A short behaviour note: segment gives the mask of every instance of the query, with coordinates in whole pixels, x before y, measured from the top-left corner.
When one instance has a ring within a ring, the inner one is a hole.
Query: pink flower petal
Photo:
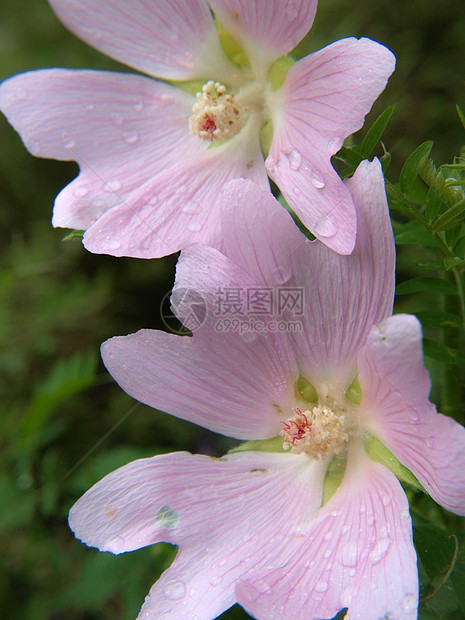
[[[350,254],[354,246],[356,229],[354,208],[349,194],[331,165],[330,156],[339,150],[345,137],[362,127],[365,115],[384,88],[388,78],[394,68],[395,58],[388,49],[381,45],[365,38],[359,40],[351,38],[341,40],[297,62],[289,71],[282,91],[278,96],[273,118],[274,134],[269,156],[266,162],[268,173],[278,185],[287,201],[305,225],[326,245],[341,254]]]
[[[199,298],[205,303],[205,307],[198,306],[197,310],[205,313],[205,323],[196,329],[192,338],[145,330],[128,336],[112,338],[102,345],[102,357],[109,371],[122,388],[135,398],[153,407],[223,434],[242,439],[263,439],[277,435],[282,427],[280,419],[293,409],[294,389],[293,384],[298,374],[293,356],[282,334],[248,330],[241,333],[241,327],[248,319],[242,316],[223,315],[218,303],[221,291],[244,289],[256,283],[219,253],[212,249],[198,247],[182,254],[178,267],[178,276],[172,299],[179,300],[174,309],[178,317],[188,317],[190,306]],[[238,323],[235,329],[231,321],[235,319]]]
[[[291,268],[290,253],[306,252],[306,241],[288,213],[276,200],[271,193],[250,180],[239,179],[228,182],[220,195],[222,232],[223,241],[221,249],[235,264],[240,266],[265,286],[279,285],[287,281],[291,276]]]
[[[384,180],[379,160],[371,163],[366,161],[361,163],[353,177],[347,183],[357,209],[358,229],[357,243],[354,252],[349,256],[339,256],[320,243],[307,241],[303,248],[298,245],[290,248],[289,260],[292,277],[285,285],[303,288],[304,294],[304,310],[301,319],[303,328],[301,332],[288,334],[297,357],[300,372],[316,386],[321,381],[327,381],[335,388],[346,389],[354,377],[358,352],[364,344],[372,327],[391,314],[394,294],[395,248],[384,186]]]
[[[412,541],[412,530],[407,498],[394,475],[382,466],[361,455],[361,461],[355,469],[346,473],[342,486],[311,522],[289,541],[290,560],[284,566],[268,571],[258,571],[236,588],[239,603],[257,619],[304,620],[311,618],[333,618],[341,608],[348,607],[347,620],[377,620],[387,617],[405,620],[417,619],[418,593],[418,581],[415,552]]]
[[[105,213],[84,235],[84,247],[95,253],[106,253],[116,256],[129,256],[143,258],[154,258],[173,253],[193,243],[205,243],[213,246],[220,244],[219,199],[224,183],[232,178],[249,177],[264,187],[269,187],[258,140],[257,133],[244,131],[225,144],[188,158],[181,159],[178,163],[149,181],[127,201]]]
[[[83,229],[87,228],[107,210],[122,201],[129,201],[135,190],[160,170],[176,162],[187,153],[198,154],[205,150],[206,144],[189,134],[188,125],[194,97],[176,88],[141,76],[94,71],[52,69],[25,73],[6,80],[0,87],[0,106],[10,122],[20,134],[27,148],[36,156],[78,161],[81,169],[81,174],[59,194],[55,203],[53,222],[55,226]]]
[[[90,489],[71,509],[68,522],[78,538],[102,550],[119,553],[162,541],[179,545],[179,552],[173,564],[153,587],[141,611],[140,618],[159,618],[163,612],[174,618],[203,619],[216,617],[235,602],[234,587],[238,579],[245,577],[253,570],[273,565],[279,550],[280,557],[285,554],[290,523],[297,524],[317,510],[321,500],[324,466],[320,463],[310,464],[306,456],[245,452],[216,459],[182,453],[162,455],[133,462],[110,474]]]
[[[438,414],[435,407],[428,399],[431,382],[423,363],[421,324],[414,316],[398,315],[388,319],[372,330],[365,348],[359,353],[359,376],[363,398],[361,408],[365,426],[382,441],[415,476],[434,499],[450,511],[465,515],[465,429],[451,418]]]
[[[299,42],[311,28],[315,16],[317,5],[317,0],[293,0],[286,2],[279,0],[207,0],[221,22],[247,53],[255,71],[262,72],[266,71],[270,63],[277,58],[290,52]]]
[[[222,52],[208,5],[205,0],[159,0],[152,2],[133,0],[129,3],[125,0],[50,0],[50,4],[57,15],[68,28],[87,43],[113,58],[150,75],[176,80],[190,80],[198,78],[217,79],[235,70]]]

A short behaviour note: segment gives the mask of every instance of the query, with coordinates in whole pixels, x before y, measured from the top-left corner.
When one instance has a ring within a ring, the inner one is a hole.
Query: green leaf
[[[366,159],[371,153],[380,140],[387,126],[395,108],[395,105],[391,105],[379,116],[368,131],[361,144],[360,151],[363,159]]]
[[[465,116],[463,112],[458,104],[456,104],[456,107],[458,115],[463,127],[464,127],[465,130]]]
[[[68,241],[75,238],[82,239],[85,232],[85,230],[74,230],[70,232],[70,233],[63,237],[62,241]]]
[[[401,171],[399,179],[399,184],[401,191],[405,194],[407,193],[418,175],[418,168],[421,160],[428,156],[433,146],[433,141],[428,141],[416,148],[406,161]]]
[[[427,194],[426,203],[426,209],[425,214],[427,219],[430,223],[437,218],[442,207],[443,202],[440,196],[430,187]]]
[[[465,616],[465,562],[458,562],[455,567],[451,575],[451,583],[455,592],[457,596],[462,614]]]
[[[400,284],[396,288],[396,294],[398,295],[415,293],[425,291],[432,292],[436,292],[444,294],[458,294],[454,284],[448,280],[430,277],[417,277],[408,280]]]
[[[462,321],[461,317],[452,313],[437,311],[424,311],[415,313],[418,318],[424,327],[443,328],[453,328],[462,327]]]
[[[282,206],[286,209],[291,216],[295,223],[299,229],[306,237],[312,241],[316,239],[316,238],[304,225],[292,209],[288,204],[282,195],[278,196],[278,200]]]
[[[447,532],[437,527],[429,525],[414,526],[414,541],[416,550],[429,577],[433,579],[444,576],[451,568],[456,558],[456,539]]]
[[[444,259],[443,263],[447,271],[455,267],[457,267],[461,266],[465,264],[465,259],[458,257],[448,257]]]
[[[437,247],[437,242],[433,236],[425,229],[421,222],[416,221],[412,221],[398,227],[395,233],[395,240],[397,245],[408,245],[406,244],[420,245],[424,247]]]
[[[448,347],[441,343],[425,338],[423,341],[423,346],[424,354],[429,357],[447,364],[460,364],[465,362],[465,354],[455,349]]]
[[[26,413],[22,425],[22,431],[24,435],[31,435],[42,426],[62,401],[92,385],[95,380],[95,375],[98,358],[94,350],[86,353],[78,353],[69,358],[60,360],[55,365],[48,376],[38,387],[28,411]]]
[[[436,232],[442,230],[447,230],[457,225],[462,222],[465,218],[465,198],[464,198],[448,209],[440,216],[436,220],[433,225],[433,231]]]
[[[361,154],[357,146],[344,146],[333,156],[339,159],[345,163],[349,166],[357,167],[364,158]]]

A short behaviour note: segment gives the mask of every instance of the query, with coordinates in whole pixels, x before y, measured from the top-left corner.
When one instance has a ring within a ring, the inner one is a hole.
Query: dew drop
[[[102,248],[107,251],[114,251],[118,250],[121,246],[120,242],[117,240],[110,237],[107,237],[105,241],[102,244]]]
[[[213,577],[209,580],[209,584],[213,587],[215,587],[221,584],[223,580],[223,576],[219,575]]]
[[[218,562],[218,566],[221,567],[225,565],[226,561],[227,560],[223,559]]]
[[[161,100],[161,102],[165,105],[170,105],[174,103],[174,97],[170,95],[162,95]]]
[[[327,591],[328,587],[328,583],[327,582],[319,581],[315,586],[315,591],[318,592],[322,593]]]
[[[76,143],[75,139],[70,136],[66,135],[62,135],[63,143],[63,144],[66,149],[73,149]]]
[[[350,529],[350,526],[348,525],[344,525],[342,528],[342,535],[344,535],[348,533]]]
[[[313,228],[312,231],[316,236],[325,237],[332,237],[337,233],[337,228],[335,224],[331,221],[325,217],[318,221]]]
[[[115,112],[112,112],[111,115],[112,122],[117,126],[121,126],[122,125],[124,121],[124,117],[119,113]]]
[[[133,105],[134,110],[138,112],[142,110],[143,108],[143,103],[139,101]]]
[[[266,594],[270,592],[271,590],[270,586],[266,581],[262,580],[258,580],[253,582],[253,586],[258,592],[262,594]]]
[[[171,581],[166,584],[163,590],[165,597],[173,601],[177,600],[181,600],[185,596],[186,592],[185,584],[181,581]]]
[[[329,549],[324,553],[324,557],[327,559],[332,555],[332,551]]]
[[[318,189],[321,189],[325,187],[325,182],[322,175],[321,174],[318,170],[314,169],[311,173],[311,179],[310,179],[313,186]]]
[[[108,191],[112,192],[120,190],[122,185],[119,180],[113,180],[106,183],[105,183],[104,188],[107,192]]]
[[[366,512],[366,506],[363,504],[362,504],[359,509],[360,514],[365,514]]]
[[[202,226],[199,222],[190,222],[187,227],[187,229],[191,232],[197,232],[201,230]]]
[[[431,448],[430,449],[434,447],[434,441],[433,437],[429,436],[431,437],[426,438],[425,443],[427,448]]]
[[[418,605],[417,596],[414,594],[407,594],[404,598],[402,602],[402,606],[404,611],[407,612],[411,612],[416,610]]]
[[[357,560],[357,545],[355,541],[350,541],[343,546],[342,552],[342,556],[341,560],[343,565],[347,567],[352,567],[356,566]]]
[[[334,137],[336,138],[331,139],[329,143],[328,144],[328,151],[329,151],[331,155],[339,151],[342,146],[343,142],[343,140],[338,137]]]
[[[87,103],[85,106],[86,110],[91,111],[93,110],[95,106],[94,105],[93,103]]]
[[[400,515],[400,519],[403,520],[408,520],[410,517],[409,510],[407,509],[405,509],[401,511]]]
[[[88,193],[88,189],[85,187],[81,185],[74,188],[73,193],[75,197],[85,197]]]
[[[107,544],[106,549],[107,550],[112,552],[117,553],[122,551],[125,544],[125,540],[123,537],[119,536],[115,536],[111,538]]]
[[[384,538],[377,541],[372,545],[369,556],[371,562],[375,565],[382,561],[385,557],[391,544],[390,538]]]
[[[122,136],[124,141],[128,144],[133,144],[137,142],[139,137],[136,131],[127,131],[127,132],[123,132]]]
[[[382,498],[382,502],[385,507],[389,506],[390,502],[391,504],[391,499],[388,495],[384,495]]]
[[[182,211],[183,213],[190,214],[194,214],[198,212],[199,210],[200,205],[195,201],[190,201],[183,206]]]
[[[296,171],[301,167],[302,161],[302,157],[300,153],[295,149],[291,148],[287,148],[282,152],[288,157],[289,165],[290,169]]]

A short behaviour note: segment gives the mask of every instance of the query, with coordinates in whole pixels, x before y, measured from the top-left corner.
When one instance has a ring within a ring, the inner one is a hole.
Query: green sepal
[[[226,29],[222,23],[215,17],[215,24],[220,42],[223,50],[228,59],[235,65],[239,67],[245,67],[249,65],[249,60],[247,55],[240,45]]]
[[[168,81],[168,83],[189,93],[194,95],[199,92],[202,92],[202,88],[206,81],[200,80],[192,80],[190,81]]]
[[[288,212],[294,221],[294,222],[299,229],[309,240],[314,241],[316,238],[304,225],[292,209],[281,194],[277,199],[280,203]]]
[[[85,232],[85,230],[74,230],[62,238],[62,241],[67,241],[75,238],[82,239]]]
[[[318,395],[316,390],[314,386],[306,379],[300,375],[296,382],[296,392],[305,402],[314,403],[318,403]]]
[[[384,465],[393,472],[400,481],[405,483],[417,490],[424,491],[423,487],[411,471],[406,468],[381,441],[372,435],[368,434],[365,439],[365,449],[368,455],[374,460]]]
[[[323,489],[322,506],[328,502],[340,486],[346,469],[346,457],[335,456],[331,462],[326,473]]]
[[[354,405],[359,405],[361,401],[362,394],[361,387],[359,381],[358,376],[356,376],[353,382],[348,388],[345,393],[346,398]]]
[[[281,436],[277,436],[272,438],[264,440],[257,440],[247,441],[242,443],[228,451],[228,455],[229,454],[248,451],[271,452],[277,453],[281,453],[285,452],[283,448],[283,440]]]
[[[270,150],[273,137],[273,124],[271,119],[268,119],[262,126],[259,133],[259,137],[260,147],[265,159],[268,155]]]
[[[296,61],[289,56],[282,56],[275,61],[271,66],[268,73],[268,79],[272,87],[275,91],[280,89],[284,83],[288,72],[295,62]]]

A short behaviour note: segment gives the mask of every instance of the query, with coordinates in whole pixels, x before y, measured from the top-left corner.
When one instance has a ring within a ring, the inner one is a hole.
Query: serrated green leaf
[[[441,328],[458,327],[462,327],[462,321],[461,317],[452,313],[437,311],[423,311],[414,313],[421,322],[424,327],[437,327]]]
[[[464,128],[465,130],[465,116],[463,112],[458,104],[456,104],[456,109],[460,120],[462,125]]]
[[[357,167],[364,158],[361,154],[357,146],[344,146],[333,156],[339,159],[345,163],[349,166]]]
[[[442,293],[445,294],[458,294],[454,284],[448,280],[430,277],[416,277],[399,284],[396,288],[396,294],[398,295],[414,293],[425,291]]]
[[[419,221],[412,221],[400,226],[399,226],[395,232],[395,240],[397,245],[408,245],[406,244],[420,245],[424,247],[437,247],[437,241],[425,228]]]
[[[436,232],[442,230],[447,230],[457,225],[462,222],[465,218],[465,198],[464,198],[448,209],[441,215],[437,218],[433,225],[433,231]]]
[[[437,218],[442,207],[443,202],[440,196],[430,187],[427,194],[426,203],[426,209],[425,214],[428,221],[431,222]]]
[[[380,140],[387,126],[395,108],[395,105],[391,105],[383,112],[380,115],[371,126],[361,144],[360,151],[363,159],[366,159],[371,153]]]
[[[423,350],[425,355],[431,358],[447,364],[459,364],[465,362],[465,354],[451,347],[448,347],[441,343],[425,338],[423,341]]]
[[[418,168],[421,160],[428,156],[431,151],[433,145],[433,141],[427,141],[415,149],[406,161],[401,171],[399,179],[399,184],[401,191],[406,195],[418,175]]]
[[[465,264],[465,259],[458,257],[448,257],[444,259],[443,263],[447,271],[455,267],[461,266]]]

